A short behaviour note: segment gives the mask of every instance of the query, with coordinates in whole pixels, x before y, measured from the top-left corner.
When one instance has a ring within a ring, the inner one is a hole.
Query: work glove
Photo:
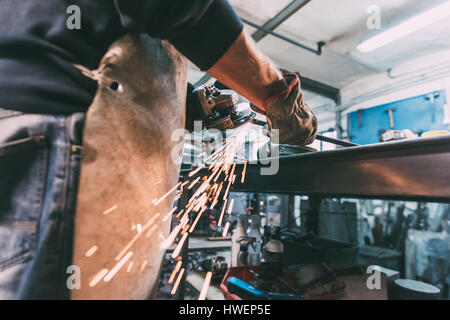
[[[284,79],[276,85],[281,85],[282,89],[279,93],[266,99],[264,103],[264,111],[252,105],[252,109],[258,112],[266,115],[268,125],[270,130],[279,129],[279,144],[306,145],[311,144],[315,139],[317,132],[317,120],[315,116],[303,100],[299,78],[297,74],[292,73],[284,74]]]

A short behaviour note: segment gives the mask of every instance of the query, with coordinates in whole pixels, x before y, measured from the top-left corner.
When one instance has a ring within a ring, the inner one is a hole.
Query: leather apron
[[[98,80],[98,89],[94,100],[87,113],[83,137],[83,156],[76,214],[73,264],[81,268],[81,289],[72,289],[72,299],[150,299],[156,290],[164,251],[160,245],[169,233],[171,219],[162,220],[172,208],[175,193],[173,192],[156,206],[152,201],[160,198],[178,183],[179,165],[172,160],[172,149],[183,141],[170,141],[174,129],[184,128],[187,72],[187,60],[168,43],[143,35],[129,34],[114,43],[101,61],[99,69],[93,71],[85,70],[84,74]],[[106,276],[96,283],[96,275],[104,269],[110,274],[124,257],[128,259],[108,282]]]

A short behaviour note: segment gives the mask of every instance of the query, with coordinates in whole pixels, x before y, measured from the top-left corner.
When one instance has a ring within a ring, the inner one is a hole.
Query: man
[[[243,31],[243,24],[226,0],[148,0],[136,2],[123,0],[105,1],[75,0],[0,0],[0,177],[0,295],[0,299],[29,298],[69,298],[69,292],[66,286],[66,269],[72,258],[73,224],[80,165],[67,152],[68,148],[77,156],[77,147],[82,145],[81,134],[84,123],[84,115],[92,102],[97,84],[84,76],[72,65],[79,64],[92,70],[97,68],[100,60],[112,43],[129,32],[146,33],[153,38],[166,39],[194,64],[251,101],[261,113],[266,114],[270,127],[280,130],[280,143],[307,144],[314,140],[317,124],[315,117],[303,102],[297,75],[283,76],[269,59],[257,48],[249,35]],[[67,22],[69,7],[75,5],[80,9],[81,21],[80,28],[69,28]],[[48,145],[48,154],[39,150],[45,140]]]

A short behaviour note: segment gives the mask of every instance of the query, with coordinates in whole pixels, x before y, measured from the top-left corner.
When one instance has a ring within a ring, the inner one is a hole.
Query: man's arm
[[[132,2],[125,0],[114,0],[115,5],[123,27],[128,30],[148,33],[152,37],[166,39],[193,63],[245,97],[257,107],[259,111],[266,114],[270,129],[279,129],[281,143],[306,145],[314,140],[317,129],[317,122],[315,117],[303,101],[298,77],[295,75],[283,76],[267,56],[260,51],[253,40],[243,29],[243,24],[239,17],[227,0],[148,0],[137,2]]]
[[[284,78],[281,73],[267,56],[262,53],[248,33],[243,30],[237,39],[227,51],[207,72],[212,76],[229,87],[233,89],[246,98],[259,108],[265,111],[264,101],[268,98],[282,91],[278,82]]]
[[[303,101],[299,77],[295,74],[282,75],[270,59],[259,50],[251,37],[243,30],[236,40],[225,53],[207,72],[218,80],[245,97],[257,107],[259,112],[265,114],[270,129],[278,129],[278,143],[302,145],[307,145],[314,141],[317,131],[317,119],[308,107]]]

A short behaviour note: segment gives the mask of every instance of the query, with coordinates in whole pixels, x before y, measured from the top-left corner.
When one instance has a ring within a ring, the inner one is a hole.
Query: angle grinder
[[[193,124],[195,120],[201,120],[208,129],[216,129],[221,130],[234,129],[250,122],[263,127],[267,127],[267,122],[256,119],[256,113],[250,110],[238,111],[237,108],[244,100],[240,100],[240,96],[235,91],[228,89],[219,89],[216,82],[209,81],[195,88],[192,84],[188,83],[186,110],[186,129],[193,132]],[[331,143],[339,146],[348,147],[357,146],[357,144],[347,141],[324,136],[317,134],[315,139]],[[293,147],[289,145],[285,145],[287,154],[309,152],[317,151],[315,149],[301,146]]]
[[[202,120],[207,129],[214,128],[220,130],[233,129],[241,126],[255,119],[256,113],[250,110],[238,111],[237,107],[240,101],[237,93],[233,90],[221,89],[217,88],[213,83],[207,83],[196,88],[192,85],[188,83],[187,108],[187,121],[186,128],[190,130],[189,124],[195,120]]]

